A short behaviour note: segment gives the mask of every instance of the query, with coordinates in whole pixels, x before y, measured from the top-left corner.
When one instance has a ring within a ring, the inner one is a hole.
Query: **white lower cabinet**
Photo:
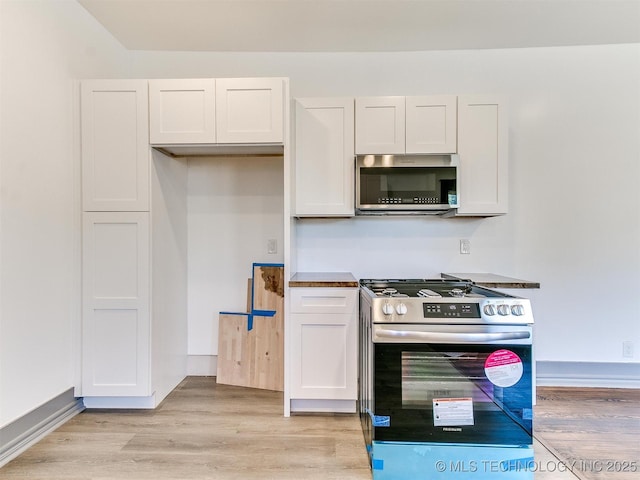
[[[357,376],[358,288],[291,288],[290,371],[290,387],[291,411],[322,412],[355,412],[357,397]]]
[[[149,212],[84,212],[83,217],[83,284],[82,361],[83,396],[151,396],[149,375],[150,365],[150,283]]]

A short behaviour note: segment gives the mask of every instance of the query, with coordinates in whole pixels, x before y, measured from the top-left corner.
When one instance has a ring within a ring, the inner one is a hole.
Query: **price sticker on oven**
[[[455,426],[474,425],[473,408],[473,402],[472,398],[463,397],[465,398],[434,398],[433,401],[434,426]]]
[[[523,365],[522,361],[518,355],[512,351],[504,349],[500,349],[490,354],[485,361],[484,370],[486,375],[490,382],[499,387],[509,387],[514,385],[519,381],[523,374]]]

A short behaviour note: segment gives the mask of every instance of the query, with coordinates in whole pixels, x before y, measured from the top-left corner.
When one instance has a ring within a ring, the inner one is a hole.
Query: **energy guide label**
[[[484,370],[486,375],[490,382],[499,387],[509,387],[515,385],[521,378],[523,374],[523,363],[519,356],[515,353],[509,350],[501,349],[490,354],[485,361]]]
[[[474,424],[473,409],[473,403],[472,398],[433,398],[434,426],[462,426]]]

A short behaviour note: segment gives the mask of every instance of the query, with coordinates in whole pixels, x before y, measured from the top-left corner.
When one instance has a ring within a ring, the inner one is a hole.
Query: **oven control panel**
[[[533,317],[529,301],[521,298],[515,299],[483,299],[479,301],[464,301],[449,299],[442,301],[424,301],[420,299],[406,299],[393,298],[387,299],[377,298],[371,306],[371,318],[374,323],[443,323],[474,324],[478,323],[505,324],[533,324]]]
[[[481,318],[479,306],[477,303],[423,303],[424,318]]]

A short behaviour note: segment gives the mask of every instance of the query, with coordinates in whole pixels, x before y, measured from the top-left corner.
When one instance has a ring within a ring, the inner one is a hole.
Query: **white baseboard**
[[[290,404],[292,414],[297,413],[357,413],[357,400],[326,400],[320,399],[316,400],[302,399],[291,399]]]
[[[565,362],[554,361],[537,361],[536,366],[536,378],[537,386],[595,387],[606,388],[640,388],[640,363],[634,363]]]
[[[87,409],[154,409],[158,404],[155,394],[150,396],[138,397],[108,397],[88,396],[84,397],[84,404]]]
[[[54,430],[85,409],[82,400],[73,396],[74,389],[71,388],[20,418],[0,429],[0,467],[12,460]]]
[[[187,375],[192,376],[217,376],[217,355],[189,355],[187,358]]]

